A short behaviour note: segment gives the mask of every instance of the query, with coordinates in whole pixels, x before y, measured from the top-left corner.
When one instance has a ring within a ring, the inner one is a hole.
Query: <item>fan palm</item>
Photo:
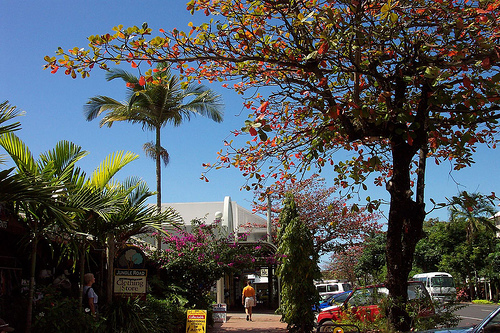
[[[84,107],[84,113],[88,122],[105,113],[100,122],[101,127],[105,125],[109,127],[116,121],[123,121],[142,124],[143,129],[155,132],[155,141],[146,143],[144,147],[146,155],[155,159],[156,165],[157,211],[161,212],[161,161],[166,166],[169,162],[169,155],[166,149],[161,146],[161,137],[160,132],[162,128],[168,125],[179,126],[185,121],[189,121],[193,115],[201,115],[218,122],[223,121],[223,105],[220,96],[215,94],[212,90],[200,85],[188,85],[184,87],[176,76],[171,74],[169,68],[161,65],[156,69],[151,82],[147,82],[121,69],[111,69],[106,76],[108,81],[119,78],[127,84],[127,101],[123,103],[106,96],[97,96],[90,99]]]

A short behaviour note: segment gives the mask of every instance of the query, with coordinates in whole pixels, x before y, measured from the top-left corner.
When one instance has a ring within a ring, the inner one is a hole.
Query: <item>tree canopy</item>
[[[243,148],[227,141],[227,152],[219,152],[219,164],[236,166],[249,178],[249,186],[260,188],[264,180],[288,181],[314,167],[320,170],[327,167],[336,171],[335,184],[354,190],[365,187],[369,175],[376,172],[375,184],[386,186],[391,198],[387,235],[387,283],[391,296],[404,302],[407,296],[405,283],[409,273],[416,243],[420,237],[426,212],[424,202],[426,158],[432,158],[437,164],[449,158],[457,169],[470,166],[478,143],[496,147],[500,97],[498,93],[500,84],[499,63],[500,54],[498,21],[500,10],[498,0],[474,1],[425,0],[397,1],[292,0],[288,1],[192,0],[187,5],[187,10],[204,12],[211,20],[198,25],[190,24],[190,32],[160,30],[155,37],[147,24],[137,27],[114,27],[114,33],[90,36],[88,48],[59,49],[55,57],[45,56],[46,66],[54,72],[63,67],[67,75],[87,77],[94,66],[107,69],[109,64],[128,62],[133,68],[164,61],[176,63],[186,83],[194,80],[229,81],[225,85],[241,93],[251,89],[254,94],[244,104],[252,113],[242,130],[252,136]],[[404,305],[396,301],[388,313],[397,330],[407,330],[409,322],[404,320]],[[338,159],[334,153],[342,149],[350,153],[347,160]],[[146,82],[154,81],[151,67],[142,76]],[[369,198],[369,208],[376,208],[376,203]]]

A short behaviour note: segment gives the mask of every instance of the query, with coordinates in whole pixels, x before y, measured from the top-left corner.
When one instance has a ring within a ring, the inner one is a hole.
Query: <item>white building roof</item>
[[[208,224],[216,223],[216,215],[222,215],[220,221],[221,225],[227,228],[228,232],[240,235],[247,233],[246,241],[251,242],[256,242],[262,240],[266,240],[267,234],[267,220],[232,201],[230,197],[226,196],[223,201],[217,202],[200,202],[178,203],[162,203],[162,210],[171,207],[182,217],[185,227],[189,232],[191,225],[191,221],[195,219],[201,220]],[[149,236],[143,235],[142,239],[151,244],[155,244],[155,240]]]

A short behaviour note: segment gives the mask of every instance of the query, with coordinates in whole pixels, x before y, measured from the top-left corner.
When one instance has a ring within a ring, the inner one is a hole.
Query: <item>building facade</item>
[[[233,234],[239,236],[246,235],[245,240],[240,242],[241,246],[250,246],[257,243],[265,245],[274,255],[276,248],[270,241],[271,232],[270,218],[264,218],[255,214],[231,200],[230,196],[226,196],[223,201],[217,202],[163,203],[162,210],[172,208],[182,217],[185,230],[190,232],[192,220],[201,220],[208,224],[218,223],[227,234]],[[241,307],[241,292],[248,279],[253,283],[257,293],[257,303],[267,309],[276,309],[279,303],[279,284],[275,272],[276,266],[270,264],[254,269],[249,269],[230,276],[226,276],[217,282],[213,289],[217,303],[226,303],[229,310]],[[147,241],[151,244],[156,244],[152,237]]]

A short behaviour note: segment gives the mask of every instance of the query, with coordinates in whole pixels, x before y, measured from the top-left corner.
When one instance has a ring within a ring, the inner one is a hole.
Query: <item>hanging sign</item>
[[[146,294],[147,278],[147,269],[114,269],[114,294]]]

